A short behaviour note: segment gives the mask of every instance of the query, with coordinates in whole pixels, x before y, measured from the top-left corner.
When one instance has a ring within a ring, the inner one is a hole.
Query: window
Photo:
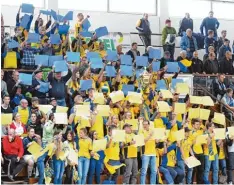
[[[79,10],[93,11],[107,11],[107,0],[58,0],[58,8],[61,9]]]
[[[214,17],[219,18],[229,19],[233,19],[234,17],[234,1],[233,3],[223,2],[213,2],[213,5]]]
[[[190,13],[191,18],[203,18],[207,16],[208,16],[209,12],[211,9],[211,3],[210,1],[194,0],[169,0],[169,16],[172,17],[183,17],[187,12]]]
[[[116,12],[133,13],[138,13],[142,14],[145,13],[152,14],[156,15],[156,1],[158,0],[109,0],[109,11],[112,12]]]
[[[15,6],[19,6],[23,3],[33,4],[35,8],[36,7],[43,8],[45,7],[45,0],[1,0],[1,5]]]

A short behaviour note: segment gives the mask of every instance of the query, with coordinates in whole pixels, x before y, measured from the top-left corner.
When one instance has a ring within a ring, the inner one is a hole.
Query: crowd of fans
[[[147,174],[149,173],[150,184],[163,183],[172,184],[193,183],[195,173],[197,184],[210,183],[209,174],[212,167],[212,184],[218,184],[219,182],[232,184],[232,173],[234,169],[234,137],[228,129],[224,139],[216,139],[214,129],[219,128],[225,128],[225,123],[219,123],[211,114],[204,120],[198,116],[192,117],[191,108],[198,109],[210,109],[203,101],[197,102],[192,101],[193,96],[188,93],[183,99],[175,84],[179,73],[201,73],[212,74],[225,73],[219,75],[216,81],[214,89],[217,97],[233,110],[234,105],[233,90],[224,84],[224,74],[234,74],[229,42],[226,38],[226,32],[222,31],[222,37],[217,42],[217,34],[216,29],[219,25],[211,11],[209,18],[204,19],[201,28],[206,27],[205,47],[207,52],[203,61],[198,58],[198,44],[192,32],[193,28],[192,21],[188,13],[181,23],[180,32],[183,36],[181,40],[181,52],[177,60],[179,64],[178,71],[173,73],[171,77],[164,77],[169,68],[167,61],[174,61],[174,54],[176,31],[171,25],[171,21],[167,20],[162,35],[164,54],[163,58],[150,57],[153,49],[151,45],[151,32],[147,13],[137,24],[140,37],[146,47],[146,52],[143,56],[148,57],[146,67],[139,59],[140,53],[137,49],[137,43],[133,43],[131,49],[125,54],[131,56],[130,65],[123,62],[122,46],[117,46],[116,59],[109,59],[109,52],[105,51],[104,44],[98,41],[98,37],[95,32],[88,44],[81,34],[89,17],[79,13],[75,27],[75,37],[71,44],[68,33],[60,33],[60,25],[69,25],[66,20],[61,24],[57,21],[52,24],[52,18],[45,24],[43,19],[39,16],[35,22],[34,31],[40,35],[40,43],[29,42],[28,35],[34,15],[30,15],[26,26],[22,27],[21,7],[16,18],[17,22],[13,40],[20,45],[10,47],[12,40],[2,44],[2,68],[15,68],[12,74],[1,71],[1,81],[2,103],[1,107],[2,121],[2,160],[3,165],[9,162],[9,168],[3,168],[10,180],[14,181],[19,172],[27,165],[28,177],[38,177],[38,184],[53,182],[55,184],[70,184],[74,183],[83,184],[92,184],[94,178],[97,184],[101,184],[101,174],[107,175],[106,183],[110,184],[117,183],[118,174],[123,174],[123,184],[136,184],[139,175],[141,184],[145,184]],[[55,61],[51,68],[38,64],[37,69],[33,72],[31,84],[25,84],[25,79],[21,79],[21,73],[16,69],[35,69],[35,55],[61,56],[66,62],[66,70],[59,71]],[[94,68],[87,51],[99,53],[95,57],[102,60],[102,67]],[[75,52],[80,54],[79,62],[69,61],[67,51]],[[193,157],[201,163],[195,167],[188,168],[188,157]],[[59,44],[51,44],[51,34],[59,34],[61,40]],[[109,110],[108,115],[100,115],[99,104],[105,104]],[[155,129],[164,129],[165,137],[157,138]],[[89,107],[89,117],[80,115],[85,105]],[[106,142],[105,147],[98,150],[94,150],[98,141]],[[66,117],[63,121],[55,117],[65,109]],[[138,102],[132,101],[131,92],[137,93],[140,97]],[[124,130],[124,140],[116,141],[116,133],[123,133]],[[179,141],[175,135],[179,131],[183,131],[184,137]],[[185,106],[185,111],[181,113],[176,107],[180,103]],[[161,103],[166,103],[170,110],[160,110]],[[3,120],[4,115],[13,115],[9,123]],[[204,142],[198,143],[198,137],[207,136]],[[143,144],[137,145],[136,135],[140,137]],[[38,152],[31,150],[32,146],[41,147]],[[169,90],[169,97],[162,93],[165,88]],[[160,62],[159,69],[155,70],[153,65]],[[212,20],[216,26],[206,23]],[[75,153],[76,162],[71,157]],[[97,101],[103,98],[103,102]],[[135,127],[132,120],[136,122]]]

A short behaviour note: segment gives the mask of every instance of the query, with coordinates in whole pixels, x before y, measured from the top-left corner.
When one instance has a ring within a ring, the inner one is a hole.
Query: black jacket
[[[132,51],[133,50],[129,50],[126,54],[126,55],[130,55],[134,62],[135,58],[134,55]],[[138,50],[137,52],[137,56],[140,56],[140,52]]]
[[[219,65],[217,60],[211,61],[208,59],[207,59],[204,64],[204,70],[206,73],[207,74],[214,74],[212,73],[217,74],[219,71]]]
[[[212,84],[213,86],[213,90],[215,98],[216,97],[217,97],[219,94],[222,98],[223,96],[226,92],[226,88],[225,84],[220,82],[216,79],[215,79]]]
[[[233,62],[230,58],[228,61],[226,57],[224,57],[220,62],[220,73],[228,74],[229,75],[233,75],[234,73]]]
[[[201,73],[199,74],[203,73],[203,63],[200,59],[196,58],[192,58],[191,62],[192,60],[191,71],[193,73]]]
[[[182,32],[186,32],[187,29],[191,29],[193,32],[193,19],[189,18],[190,19],[184,18],[181,20],[181,22],[178,34],[182,36]]]

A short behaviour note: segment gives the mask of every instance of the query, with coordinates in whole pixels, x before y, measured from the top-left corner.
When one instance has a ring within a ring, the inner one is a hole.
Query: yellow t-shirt
[[[131,145],[129,146],[128,146],[122,149],[122,151],[123,155],[127,158],[133,158],[137,157],[137,147],[133,146],[135,145]],[[126,144],[130,143],[133,139],[133,137],[136,135],[132,133],[130,134],[126,134],[126,138],[125,143]]]
[[[29,109],[28,108],[24,109],[21,108],[21,106],[18,106],[18,113],[20,114],[21,118],[21,122],[26,125],[28,121],[29,117]]]
[[[196,142],[193,146],[193,150],[195,154],[203,154],[203,149],[201,144],[196,144]],[[195,131],[192,131],[192,133],[190,137],[191,140],[192,138],[192,141],[196,140],[196,137],[200,135],[203,135],[203,130],[199,130]]]
[[[98,139],[100,139],[104,137],[104,128],[103,117],[98,115],[97,114],[95,121],[95,122],[91,128],[90,131],[96,131],[98,134]]]
[[[89,159],[90,159],[90,152],[92,149],[92,142],[90,138],[87,138],[83,139],[79,139],[79,157],[85,157]]]
[[[78,36],[78,32],[79,34],[83,29],[81,24],[79,23],[81,22],[77,22],[75,25],[75,28],[74,37],[77,37]],[[79,29],[79,33],[78,31]]]
[[[167,166],[170,167],[175,167],[176,163],[176,155],[175,150],[171,150],[171,151],[167,153],[167,160],[168,158]]]
[[[156,154],[156,147],[155,140],[153,139],[149,139],[145,144],[145,146],[142,146],[142,155],[150,155],[155,156]],[[141,131],[143,132],[144,138],[146,138],[150,135],[151,131],[152,130],[147,131],[145,130]]]
[[[190,150],[190,149],[193,143],[191,139],[192,138],[190,138],[182,140],[181,145],[182,151],[183,149],[185,159],[189,157],[190,155],[189,156]]]
[[[220,161],[221,159],[225,159],[225,156],[224,147],[220,147],[219,153],[219,157]]]
[[[217,150],[216,142],[214,138],[213,137],[211,143],[212,141],[212,149],[213,155],[216,155],[218,153]],[[204,146],[204,155],[209,155],[209,147],[206,143]]]
[[[103,58],[107,56],[107,52],[104,50],[98,50],[98,52],[101,58]]]
[[[156,118],[154,121],[154,128],[166,128],[166,126],[164,124],[163,120],[160,118]]]
[[[119,142],[114,142],[112,141],[109,147],[109,148],[106,149],[105,152],[106,157],[111,160],[118,160],[120,159],[119,156],[120,151]],[[107,142],[108,143],[110,139],[110,137],[108,136],[106,136]]]

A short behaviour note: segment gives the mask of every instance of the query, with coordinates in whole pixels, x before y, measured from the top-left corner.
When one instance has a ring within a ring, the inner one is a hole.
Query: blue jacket
[[[216,30],[220,27],[219,26],[220,24],[216,18],[205,17],[207,18],[203,19],[203,21],[200,27],[200,30],[203,35],[204,35],[203,28],[205,27],[205,33],[206,33],[205,35],[208,35],[208,30],[213,30],[215,33],[216,36],[217,32]]]
[[[182,50],[187,50],[187,48],[190,48],[190,42],[188,37],[186,36],[184,36],[181,38],[180,47]],[[197,43],[196,38],[192,36],[192,37],[194,43],[194,47],[195,51],[198,50],[198,46]]]

